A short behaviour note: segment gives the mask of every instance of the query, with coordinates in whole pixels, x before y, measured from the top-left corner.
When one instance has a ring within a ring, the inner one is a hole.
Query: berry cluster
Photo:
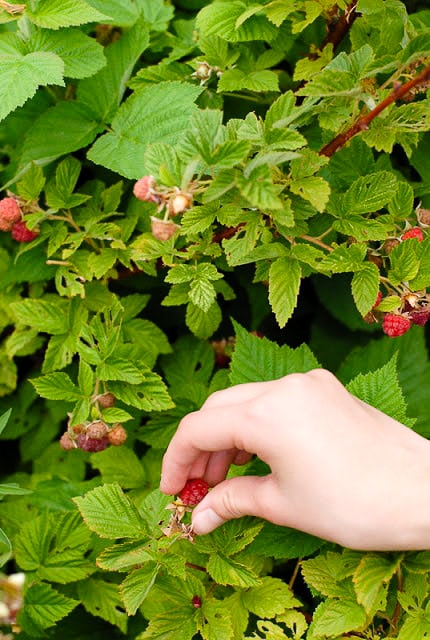
[[[164,210],[165,214],[163,219],[153,216],[151,218],[151,228],[153,236],[158,239],[164,241],[169,239],[180,227],[170,219],[186,211],[191,205],[192,201],[192,197],[190,193],[183,192],[178,187],[170,188],[166,188],[156,184],[155,177],[150,176],[144,176],[134,184],[133,191],[135,197],[142,201],[153,203],[157,205],[159,213]]]
[[[84,451],[91,452],[97,452],[106,449],[109,445],[116,446],[122,445],[127,440],[127,432],[121,424],[116,424],[111,427],[101,420],[94,420],[96,421],[73,426],[63,433],[60,439],[60,445],[65,450],[69,450],[79,448]]]
[[[21,243],[25,243],[30,242],[36,238],[39,234],[37,230],[30,230],[23,219],[23,211],[18,199],[15,197],[10,196],[0,199],[0,231],[10,232],[14,240]]]

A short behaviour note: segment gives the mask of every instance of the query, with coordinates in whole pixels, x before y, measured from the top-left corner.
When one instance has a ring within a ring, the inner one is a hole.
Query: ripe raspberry
[[[155,184],[155,180],[153,176],[144,176],[134,184],[133,191],[133,195],[140,200],[150,202],[158,202],[158,199],[156,195],[153,190]]]
[[[192,599],[192,604],[194,608],[201,608],[202,604],[202,601],[200,596],[196,595],[194,595]]]
[[[197,504],[205,497],[209,490],[209,486],[205,480],[201,479],[189,479],[181,491],[178,496],[180,500],[184,505],[189,506],[193,506]]]
[[[36,238],[39,234],[38,232],[30,230],[26,225],[24,221],[20,220],[14,223],[11,230],[12,237],[18,242],[26,243],[30,242]]]
[[[107,436],[110,444],[114,446],[120,446],[126,441],[127,437],[127,432],[121,424],[117,424],[109,431]]]
[[[101,439],[105,437],[108,431],[108,426],[102,421],[98,420],[93,422],[87,427],[86,434],[87,438],[93,439]]]
[[[15,223],[21,219],[21,210],[16,200],[12,197],[7,197],[0,200],[0,231],[10,231]]]
[[[75,448],[75,445],[73,440],[69,433],[66,431],[67,432],[63,433],[60,439],[60,445],[63,450],[71,450]]]
[[[382,325],[383,332],[390,337],[398,337],[404,334],[410,329],[411,325],[411,321],[408,317],[392,313],[386,313],[383,318]]]
[[[175,233],[180,227],[176,224],[169,220],[163,220],[153,216],[151,219],[151,228],[153,237],[161,241],[165,241],[172,237]]]
[[[88,438],[84,432],[78,435],[76,442],[79,448],[84,451],[93,452],[97,452],[106,449],[109,444],[108,438],[106,437],[100,439],[96,438]]]
[[[400,239],[405,240],[413,238],[417,239],[420,242],[424,240],[424,235],[422,229],[418,227],[414,227],[403,233],[403,234]]]
[[[107,392],[98,397],[98,402],[101,408],[110,408],[114,406],[116,401],[116,398],[114,394],[109,392]]]
[[[430,315],[430,308],[422,308],[416,309],[408,313],[409,317],[413,323],[420,326],[424,326],[429,319]]]

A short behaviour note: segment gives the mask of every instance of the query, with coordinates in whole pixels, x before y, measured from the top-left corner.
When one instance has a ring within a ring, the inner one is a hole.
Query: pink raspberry
[[[189,506],[193,506],[197,504],[205,497],[209,490],[209,486],[205,480],[201,479],[189,479],[186,484],[179,494],[179,498],[184,505]]]
[[[385,313],[382,323],[382,329],[384,333],[390,337],[398,337],[402,335],[408,331],[411,326],[411,321],[408,317],[397,314],[391,313]]]
[[[158,202],[158,198],[154,192],[153,188],[155,184],[155,178],[152,176],[144,176],[135,183],[133,189],[133,193],[139,200],[151,202]]]
[[[402,234],[401,238],[403,241],[409,239],[414,238],[418,240],[420,242],[424,240],[424,235],[422,229],[418,227],[413,227]]]
[[[12,236],[17,242],[26,243],[31,241],[38,237],[39,233],[31,230],[27,227],[25,221],[19,220],[13,224],[11,231]]]
[[[84,433],[80,433],[76,440],[77,446],[84,451],[93,452],[97,452],[106,449],[109,444],[109,441],[107,437],[101,438],[93,438],[89,437]]]
[[[12,197],[7,197],[0,200],[0,231],[10,231],[15,223],[21,220],[21,210],[16,200]]]

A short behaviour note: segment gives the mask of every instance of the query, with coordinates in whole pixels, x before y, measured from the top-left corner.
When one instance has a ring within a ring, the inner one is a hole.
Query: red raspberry
[[[411,325],[411,321],[408,317],[392,313],[386,313],[383,318],[382,325],[383,332],[390,337],[398,337],[404,334],[410,329]]]
[[[192,599],[192,604],[194,608],[201,608],[202,604],[202,601],[200,596],[196,595],[194,595]]]
[[[158,197],[154,192],[153,188],[155,184],[155,180],[153,176],[144,176],[134,184],[133,191],[133,195],[140,200],[150,202],[154,202],[158,203]]]
[[[127,432],[121,424],[117,424],[109,431],[107,436],[110,444],[114,446],[120,446],[126,441],[127,437]]]
[[[403,241],[409,239],[414,238],[418,240],[420,242],[424,240],[424,235],[422,229],[418,227],[413,227],[402,234],[401,238]]]
[[[10,231],[15,223],[21,220],[21,210],[16,200],[12,197],[7,197],[0,200],[0,231]]]
[[[197,504],[208,494],[209,486],[205,480],[201,479],[189,479],[186,484],[179,494],[179,498],[182,503],[187,506],[193,506]]]
[[[430,308],[423,308],[419,309],[415,309],[408,313],[409,317],[413,323],[420,326],[424,326],[428,320],[430,316]]]
[[[76,442],[79,448],[84,451],[93,452],[97,452],[106,449],[109,444],[109,441],[107,437],[101,438],[88,438],[84,432],[78,435]]]
[[[18,242],[26,243],[30,242],[36,238],[39,234],[38,232],[30,230],[26,225],[24,221],[20,220],[14,223],[11,230],[12,237]]]

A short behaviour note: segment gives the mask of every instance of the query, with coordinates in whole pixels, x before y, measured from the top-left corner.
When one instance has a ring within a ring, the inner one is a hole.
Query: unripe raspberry
[[[398,239],[394,238],[389,238],[384,242],[383,247],[384,250],[387,255],[394,249],[398,246],[400,242]]]
[[[77,424],[79,425],[75,425],[70,429],[74,432],[73,433],[77,435],[81,433],[85,433],[86,431],[87,425],[85,424]]]
[[[110,408],[114,406],[116,401],[116,398],[114,394],[109,392],[107,392],[98,397],[98,402],[101,408]]]
[[[21,210],[16,200],[12,197],[7,197],[0,200],[0,231],[10,231],[15,223],[21,220]]]
[[[126,441],[127,437],[127,432],[121,424],[116,424],[108,433],[108,439],[110,444],[114,446],[120,446]]]
[[[179,193],[170,200],[169,205],[169,215],[172,217],[184,212],[191,204],[191,198],[185,194]]]
[[[172,237],[180,227],[176,224],[169,220],[164,220],[157,218],[153,216],[151,219],[151,228],[153,237],[157,239],[162,241],[166,241]]]
[[[386,313],[383,318],[382,325],[383,332],[390,337],[398,337],[404,334],[410,329],[411,325],[411,321],[408,317],[397,314],[391,313]]]
[[[430,210],[428,209],[419,208],[417,211],[418,221],[422,224],[426,226],[430,226]]]
[[[22,220],[18,220],[20,221],[14,223],[11,230],[12,237],[18,242],[25,243],[30,242],[39,236],[39,232],[28,229],[25,222]]]
[[[63,433],[60,439],[60,445],[63,450],[71,450],[75,448],[76,448],[76,446],[72,438],[69,433],[69,432],[65,431],[67,432]]]
[[[189,479],[181,491],[178,496],[179,500],[186,506],[193,506],[199,503],[207,494],[209,490],[209,486],[205,480],[201,479]]]
[[[93,422],[87,427],[86,434],[87,438],[101,439],[106,435],[108,431],[108,426],[102,421],[98,420]]]
[[[416,239],[420,242],[424,240],[424,235],[422,229],[418,227],[413,227],[402,234],[401,238],[403,241],[408,239],[412,239],[412,238]]]
[[[152,176],[144,176],[134,184],[133,191],[133,195],[140,200],[150,202],[158,202],[158,198],[154,192],[153,188],[155,184],[155,178]]]

